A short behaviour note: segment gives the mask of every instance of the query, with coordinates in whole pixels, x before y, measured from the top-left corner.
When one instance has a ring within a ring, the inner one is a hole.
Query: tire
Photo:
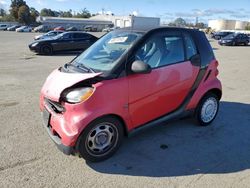
[[[124,136],[124,132],[122,123],[117,119],[113,117],[109,116],[111,117],[106,117],[98,119],[94,121],[88,125],[80,136],[78,140],[76,148],[80,155],[82,157],[86,160],[92,162],[99,162],[107,159],[111,157],[117,150],[120,146],[122,142]]]
[[[196,118],[199,124],[199,125],[203,126],[207,126],[213,122],[217,115],[219,108],[219,101],[218,96],[213,93],[208,93],[202,98],[197,108],[196,113]]]
[[[53,50],[51,46],[47,45],[43,45],[42,47],[41,45],[40,53],[44,55],[49,55],[53,54]]]
[[[243,44],[246,46],[248,46],[249,42],[248,41]]]
[[[232,42],[232,46],[236,46],[236,42]]]

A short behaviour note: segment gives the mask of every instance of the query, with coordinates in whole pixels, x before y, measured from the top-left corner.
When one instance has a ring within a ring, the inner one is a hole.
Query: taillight
[[[219,63],[216,59],[215,64],[215,68],[216,68],[215,72],[215,76],[218,76],[219,74],[218,65],[219,67]]]
[[[219,75],[219,71],[218,68],[215,72],[215,76],[218,76]]]

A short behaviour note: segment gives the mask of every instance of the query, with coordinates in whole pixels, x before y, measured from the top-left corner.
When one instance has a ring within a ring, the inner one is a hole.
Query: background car
[[[79,30],[75,27],[70,27],[65,30],[67,31],[77,31]]]
[[[20,25],[13,25],[15,26],[8,27],[7,30],[10,31],[14,31],[18,28],[22,26]]]
[[[47,32],[51,30],[52,29],[48,26],[44,25],[40,25],[40,26],[34,28],[34,32]]]
[[[57,26],[59,27],[54,28],[54,31],[65,31],[65,28],[61,26]]]
[[[7,30],[8,26],[9,25],[4,24],[0,24],[0,31],[3,30],[1,31],[6,30]]]
[[[85,26],[83,30],[87,32],[97,32],[98,29],[96,29],[98,28],[91,25],[86,25],[88,26]]]
[[[55,53],[53,52],[64,51],[82,51],[86,49],[99,39],[98,38],[88,33],[80,32],[67,32],[60,34],[55,37],[48,39],[41,40],[37,41],[34,42],[29,45],[30,50],[35,52],[39,54],[45,54],[47,55]]]
[[[228,35],[220,40],[219,41],[218,43],[221,45],[231,45],[229,46],[243,45],[247,46],[249,43],[249,39],[248,35],[241,33],[234,33],[236,34],[232,34]]]
[[[110,27],[103,29],[102,32],[108,32],[112,31],[116,29],[119,29],[121,27]]]
[[[23,26],[18,28],[17,27],[16,32],[31,32],[32,30],[32,28],[28,26]]]
[[[224,37],[230,34],[233,34],[235,32],[216,32],[212,34],[211,33],[211,38],[214,38],[215,40],[219,40]]]
[[[38,40],[47,39],[57,36],[57,35],[62,33],[65,31],[49,31],[49,32],[42,35],[38,35],[34,37],[34,40]]]

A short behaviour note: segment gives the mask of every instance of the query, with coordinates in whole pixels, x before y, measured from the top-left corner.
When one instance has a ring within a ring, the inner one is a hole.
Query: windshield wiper
[[[76,66],[75,64],[76,67],[89,73],[90,72],[94,73],[96,72],[92,69],[91,68],[79,63],[78,62]]]

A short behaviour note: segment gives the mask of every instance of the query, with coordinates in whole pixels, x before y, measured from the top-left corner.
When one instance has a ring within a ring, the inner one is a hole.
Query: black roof
[[[163,26],[161,27],[156,27],[140,28],[136,28],[130,27],[120,28],[116,30],[120,31],[118,30],[123,31],[130,31],[137,32],[146,33],[150,31],[158,30],[162,30],[177,31],[195,32],[202,32],[197,29],[184,28],[178,27],[169,27]]]
[[[175,27],[158,27],[142,29],[143,28],[138,28],[134,29],[134,28],[129,27],[127,28],[122,28],[117,31],[124,31],[137,32],[144,33],[144,36],[142,40],[143,40],[148,37],[146,36],[149,35],[150,35],[155,32],[168,31],[179,32],[184,33],[188,33],[193,39],[196,45],[196,46],[201,58],[201,67],[207,67],[210,62],[214,59],[215,59],[214,54],[212,48],[207,39],[204,32],[197,30],[199,29],[194,29]]]

